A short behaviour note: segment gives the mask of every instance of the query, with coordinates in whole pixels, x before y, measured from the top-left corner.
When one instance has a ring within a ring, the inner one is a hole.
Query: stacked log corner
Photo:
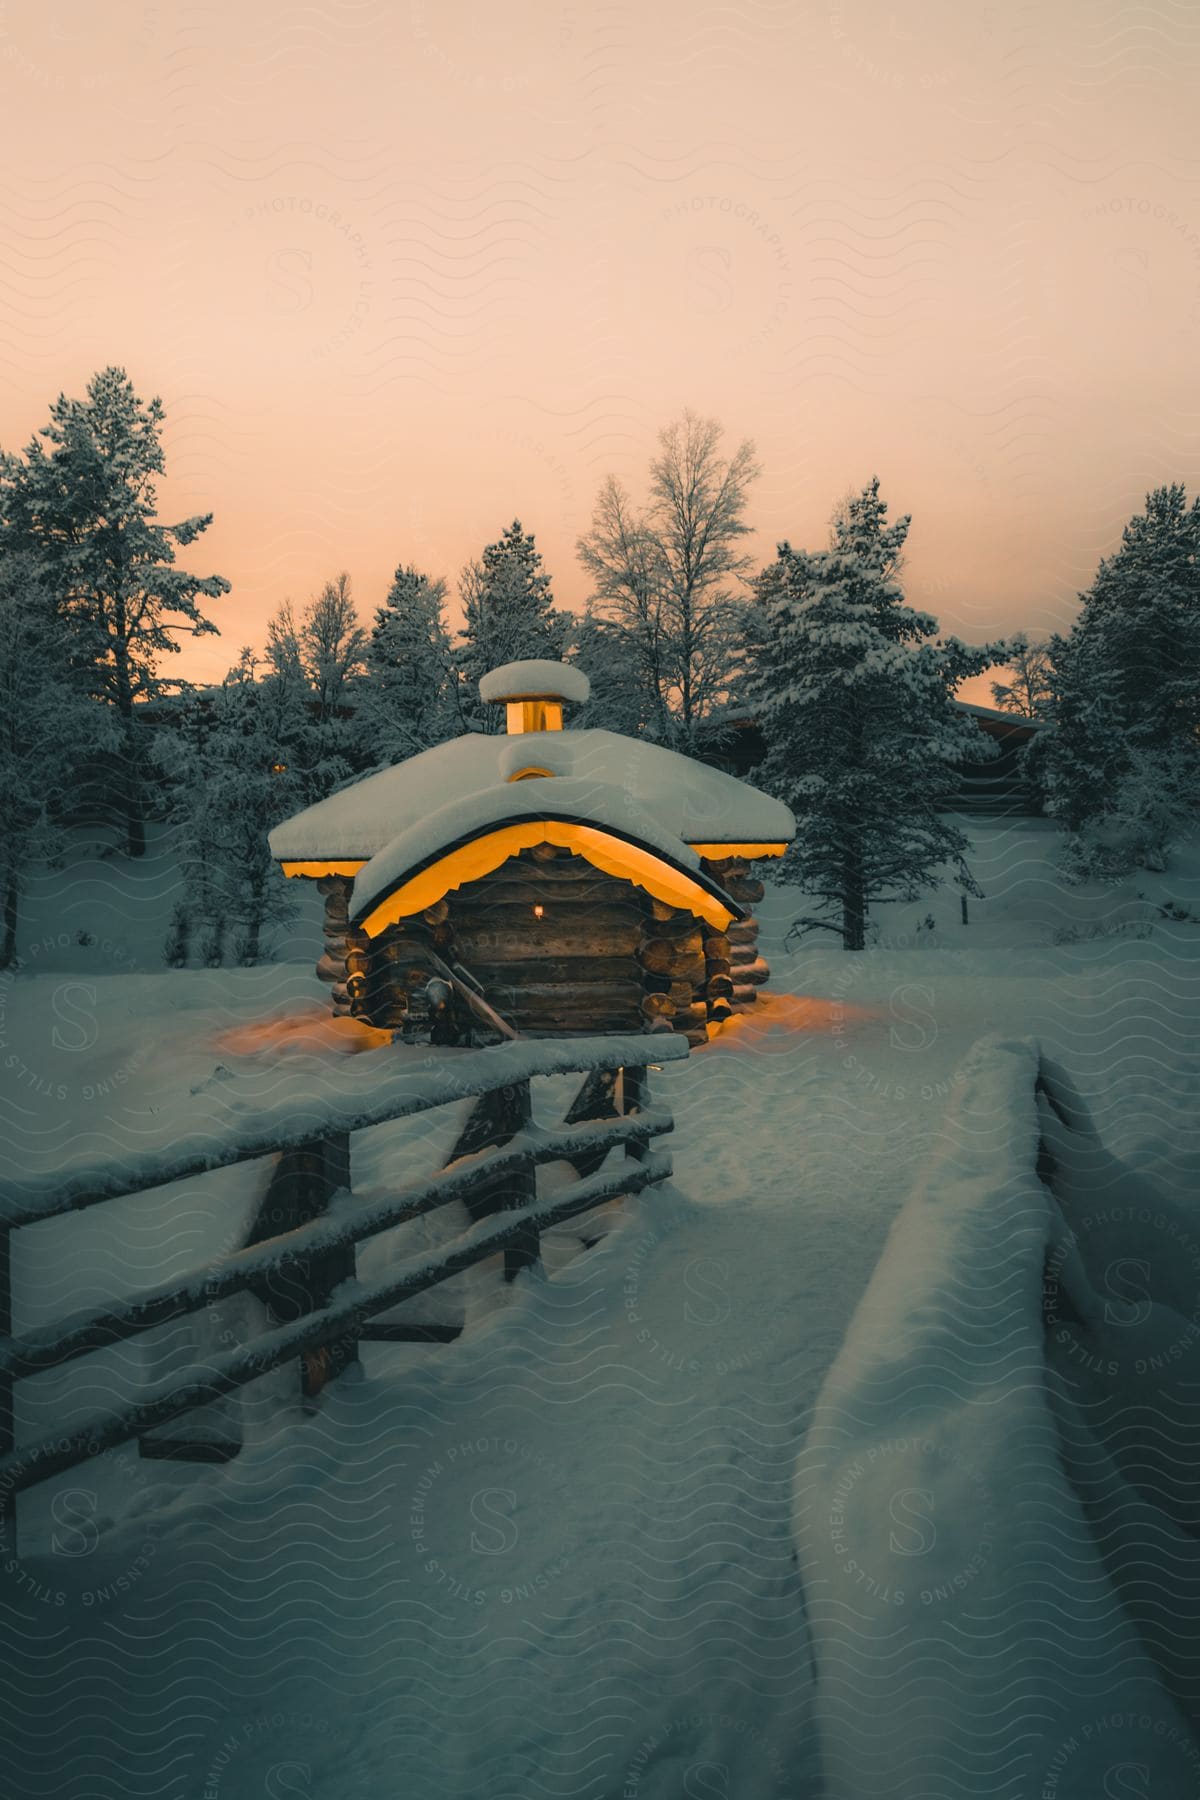
[[[326,876],[318,879],[317,887],[324,900],[323,953],[316,965],[316,973],[319,979],[331,986],[332,1009],[335,1016],[349,1016],[352,1009],[348,990],[346,961],[349,932],[348,913],[352,878],[345,876]]]
[[[362,1016],[372,1025],[389,1030],[404,1029],[422,1035],[431,1024],[430,1002],[426,991],[435,965],[429,957],[451,966],[457,961],[457,950],[444,899],[421,914],[403,919],[388,927],[370,943]],[[443,1024],[456,1039],[461,1020],[443,1020]]]
[[[756,1001],[758,988],[769,978],[769,966],[758,950],[759,923],[749,909],[763,900],[764,883],[752,874],[751,863],[743,858],[703,859],[703,867],[748,914],[744,919],[730,924],[723,936],[728,946],[726,968],[719,953],[714,953],[712,967],[715,984],[714,1001],[724,999],[733,1010],[743,1010]]]
[[[704,927],[698,918],[656,900],[643,907],[641,935],[636,951],[642,985],[641,1012],[649,1030],[668,1029],[684,1034],[693,1045],[706,1041],[707,1008]]]

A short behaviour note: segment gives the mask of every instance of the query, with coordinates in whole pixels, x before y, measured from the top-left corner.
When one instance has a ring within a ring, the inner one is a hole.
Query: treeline
[[[223,683],[205,690],[167,677],[181,638],[218,630],[201,605],[231,591],[223,576],[183,571],[212,516],[160,523],[155,482],[163,472],[161,402],[140,400],[122,369],[103,370],[79,400],[58,397],[46,426],[21,454],[0,453],[0,884],[5,912],[0,967],[16,960],[19,895],[30,866],[59,853],[90,781],[129,855],[144,853],[148,817],[173,823],[188,884],[165,950],[169,961],[257,960],[267,928],[288,918],[293,903],[266,850],[271,825],[371,767],[396,762],[458,734],[503,729],[501,716],[478,702],[477,680],[490,667],[530,656],[577,661],[591,677],[592,699],[575,719],[695,752],[736,706],[750,709],[766,733],[767,759],[754,778],[780,794],[798,816],[797,842],[780,872],[804,890],[799,930],[830,929],[851,949],[865,944],[869,910],[950,879],[974,893],[965,837],[941,809],[964,758],[987,754],[987,741],[952,699],[963,677],[1005,662],[1012,678],[994,688],[997,704],[1048,721],[1028,770],[1064,827],[1067,868],[1081,875],[1160,861],[1194,816],[1200,653],[1196,552],[1200,513],[1179,488],[1158,489],[1099,572],[1071,634],[1034,646],[1023,637],[976,647],[938,636],[938,620],[905,604],[900,577],[909,518],[890,523],[877,479],[836,508],[826,546],[809,552],[784,543],[760,571],[746,550],[748,498],[760,471],[751,442],[726,451],[720,424],[688,413],[662,431],[639,498],[609,478],[577,550],[591,590],[583,616],[558,607],[534,537],[516,520],[459,573],[460,630],[451,630],[447,581],[403,563],[367,626],[343,573],[303,605],[278,608],[262,649],[244,648]]]

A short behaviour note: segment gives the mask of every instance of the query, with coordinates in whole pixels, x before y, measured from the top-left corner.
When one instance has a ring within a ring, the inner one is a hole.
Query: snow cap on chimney
[[[533,731],[561,730],[563,702],[583,704],[590,695],[590,681],[581,670],[564,662],[547,659],[529,659],[510,663],[488,672],[479,682],[480,697],[486,703],[502,703],[507,705],[507,729],[510,734]]]

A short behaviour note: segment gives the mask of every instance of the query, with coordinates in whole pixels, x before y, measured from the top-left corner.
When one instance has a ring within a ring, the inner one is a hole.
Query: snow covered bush
[[[1064,870],[1072,879],[1119,878],[1137,867],[1160,873],[1166,869],[1171,845],[1180,843],[1196,829],[1197,810],[1197,769],[1188,757],[1177,761],[1157,753],[1128,747],[1122,766],[1100,798],[1101,802],[1066,839],[1062,859]]]

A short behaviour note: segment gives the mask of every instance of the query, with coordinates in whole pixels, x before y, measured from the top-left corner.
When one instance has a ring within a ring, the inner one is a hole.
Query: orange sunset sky
[[[639,487],[660,426],[687,405],[756,440],[765,472],[754,493],[752,549],[765,561],[779,536],[815,546],[838,496],[878,471],[893,512],[912,512],[907,591],[964,638],[1065,627],[1093,570],[1151,484],[1200,476],[1200,139],[1196,126],[1200,9],[1172,0],[1138,8],[1098,0],[1006,4],[935,0],[900,6],[770,0],[483,4],[478,0],[182,0],[2,0],[1,11],[0,444],[22,447],[60,389],[78,393],[98,366],[116,361],[168,407],[166,512],[216,514],[189,562],[231,579],[233,594],[209,608],[223,635],[186,647],[178,672],[218,678],[286,595],[301,601],[344,566],[367,619],[401,559],[452,578],[515,515],[537,534],[560,602],[580,609],[587,591],[573,548],[606,472]]]

